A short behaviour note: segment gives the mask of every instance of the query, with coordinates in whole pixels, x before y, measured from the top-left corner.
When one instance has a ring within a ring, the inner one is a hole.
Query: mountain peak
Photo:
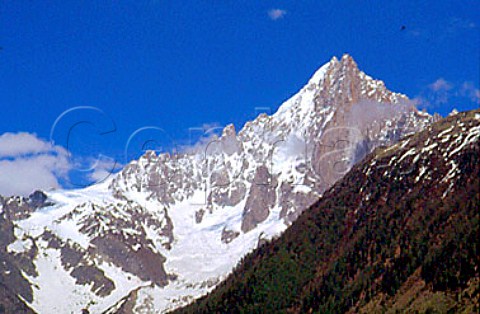
[[[347,53],[344,53],[341,58],[342,61],[345,61],[354,62],[353,57]]]
[[[346,75],[348,73],[357,74],[362,71],[360,71],[357,64],[353,58],[348,54],[343,54],[340,60],[338,60],[335,56],[329,63],[329,67],[331,75],[335,77],[339,78]]]
[[[328,63],[334,64],[339,62],[338,58],[335,56],[333,56],[330,60],[330,62]]]
[[[327,64],[334,68],[338,67],[341,68],[347,66],[352,66],[356,68],[358,68],[358,66],[352,56],[345,52],[339,60],[336,56],[333,56]]]
[[[55,209],[46,211],[46,215],[35,215],[35,208],[16,209],[31,205],[18,201],[18,205],[6,203],[13,210],[22,214],[12,218],[23,228],[17,240],[13,228],[4,228],[12,231],[10,250],[37,265],[60,265],[54,270],[40,269],[37,277],[29,277],[31,284],[40,287],[28,299],[36,312],[79,312],[86,304],[84,294],[96,303],[88,309],[94,312],[102,312],[116,300],[123,300],[136,288],[132,303],[142,307],[142,300],[152,299],[160,311],[170,310],[208,292],[224,278],[244,255],[262,242],[278,235],[357,162],[379,145],[395,142],[404,135],[421,129],[432,121],[429,115],[419,116],[403,110],[383,110],[394,106],[377,109],[379,103],[393,104],[403,97],[387,90],[383,82],[372,79],[360,70],[349,55],[343,55],[340,60],[335,57],[318,69],[305,86],[282,105],[273,116],[262,114],[237,131],[232,124],[225,127],[220,137],[214,136],[206,142],[201,141],[187,154],[146,152],[141,158],[128,164],[108,182],[72,192],[58,191],[46,193],[48,205]],[[60,277],[66,282],[80,282],[64,288],[68,302],[52,305],[49,296],[41,293],[52,285],[50,279]],[[71,265],[67,261],[82,256],[81,265]],[[337,143],[349,143],[350,147],[338,149]],[[110,261],[110,265],[95,262],[101,260]],[[34,267],[26,265],[25,272]]]

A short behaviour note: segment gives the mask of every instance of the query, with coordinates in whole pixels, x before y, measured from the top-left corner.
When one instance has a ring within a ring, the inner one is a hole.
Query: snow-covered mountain
[[[272,115],[261,114],[237,132],[232,124],[224,128],[222,135],[192,152],[172,155],[149,152],[104,182],[81,190],[62,190],[35,194],[28,198],[1,198],[0,219],[2,265],[0,277],[2,284],[10,289],[12,298],[18,297],[38,313],[65,313],[87,311],[91,313],[114,312],[121,307],[135,313],[161,313],[179,307],[212,290],[232,269],[244,255],[266,240],[279,235],[328,188],[346,173],[353,165],[376,147],[392,144],[405,135],[421,130],[435,119],[413,107],[406,96],[388,91],[383,82],[372,78],[360,71],[351,57],[345,54],[340,60],[334,57],[317,71],[303,88],[288,100]]]
[[[279,237],[244,257],[229,276],[208,295],[173,313],[181,314],[240,313],[336,313],[354,314],[389,313],[480,313],[480,254],[478,248],[480,233],[480,109],[452,115],[429,126],[424,130],[404,138],[394,145],[377,149],[355,165],[346,175],[325,192],[322,198],[309,208]]]

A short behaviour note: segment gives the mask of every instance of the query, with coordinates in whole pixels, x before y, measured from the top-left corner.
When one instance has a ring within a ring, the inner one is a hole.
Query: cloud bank
[[[448,81],[443,78],[439,78],[426,86],[413,100],[416,105],[422,108],[436,108],[443,105],[458,101],[480,105],[480,91],[473,82],[467,81],[460,83],[455,83]]]
[[[34,134],[23,132],[18,133],[5,133],[0,136],[0,195],[27,195],[37,189],[47,189],[60,187],[59,179],[66,178],[71,167],[69,159],[69,153],[63,148],[41,139]]]

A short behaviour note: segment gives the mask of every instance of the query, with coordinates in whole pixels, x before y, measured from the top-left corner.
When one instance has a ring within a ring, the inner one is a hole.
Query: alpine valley
[[[312,312],[333,313],[419,309],[427,302],[470,310],[478,303],[478,236],[480,112],[458,113],[443,119],[418,110],[405,95],[389,91],[384,83],[361,72],[350,55],[343,55],[340,60],[335,57],[316,71],[307,83],[272,115],[261,114],[238,130],[232,125],[226,126],[221,134],[184,152],[159,154],[149,151],[100,183],[78,190],[35,191],[29,197],[3,196],[0,200],[0,313],[163,313],[171,311],[236,313]]]

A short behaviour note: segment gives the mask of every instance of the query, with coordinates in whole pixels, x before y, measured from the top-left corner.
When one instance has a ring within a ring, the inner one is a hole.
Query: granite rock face
[[[276,181],[269,172],[266,166],[261,166],[257,168],[246,202],[243,214],[241,229],[245,233],[255,228],[260,223],[264,221],[268,218],[270,211],[276,204]]]

